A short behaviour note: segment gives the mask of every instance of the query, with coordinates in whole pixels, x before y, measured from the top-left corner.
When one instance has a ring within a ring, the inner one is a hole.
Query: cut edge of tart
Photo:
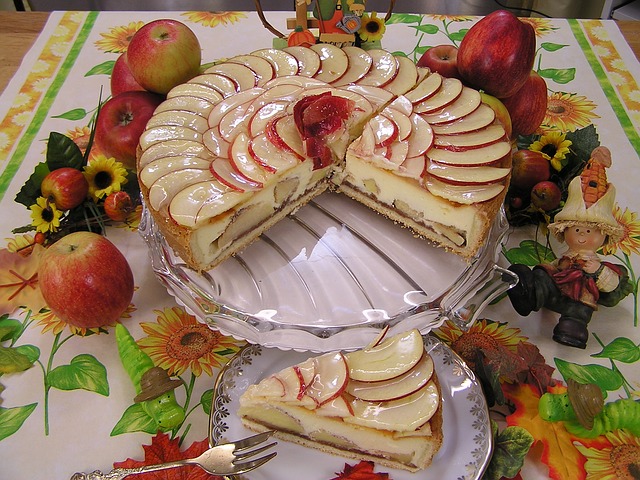
[[[432,359],[426,351],[420,333],[415,329],[383,339],[384,333],[367,347],[347,353],[333,352],[314,357],[273,374],[248,388],[240,397],[240,407],[237,412],[244,426],[255,431],[275,430],[274,437],[328,453],[356,460],[370,460],[385,466],[413,472],[427,468],[442,445],[443,437],[443,418],[440,386]]]

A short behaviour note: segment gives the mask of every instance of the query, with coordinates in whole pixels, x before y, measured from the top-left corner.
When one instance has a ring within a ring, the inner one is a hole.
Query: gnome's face
[[[564,232],[564,238],[565,242],[572,251],[589,253],[596,252],[604,243],[606,239],[606,235],[598,227],[593,224],[586,223],[581,225],[575,225],[567,228]]]

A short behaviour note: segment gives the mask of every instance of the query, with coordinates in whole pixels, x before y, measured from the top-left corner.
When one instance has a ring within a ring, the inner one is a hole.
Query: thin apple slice
[[[282,84],[290,85],[294,85],[302,88],[306,90],[321,87],[326,87],[330,86],[325,82],[315,78],[311,78],[300,76],[286,76],[284,77],[277,77],[266,83],[264,86],[265,89],[269,89]]]
[[[371,127],[375,137],[375,145],[378,147],[387,147],[397,139],[399,135],[399,130],[397,124],[389,116],[382,114],[374,116],[370,121]]]
[[[378,87],[356,84],[344,86],[341,89],[356,93],[368,99],[375,109],[381,108],[393,100],[394,94],[382,88]]]
[[[210,112],[208,118],[209,127],[216,127],[219,125],[220,121],[225,114],[241,105],[254,100],[264,93],[264,89],[259,87],[255,87],[250,89],[242,91],[230,97],[224,99],[217,103]]]
[[[181,139],[174,139],[154,144],[143,151],[138,160],[138,166],[140,169],[156,159],[178,154],[189,155],[196,155],[207,156],[206,149],[202,142],[193,141]]]
[[[416,84],[418,77],[418,71],[415,63],[410,58],[400,55],[395,56],[398,66],[398,70],[394,79],[385,86],[385,88],[396,95],[402,95],[410,91]]]
[[[356,424],[380,430],[399,431],[413,431],[431,419],[436,412],[440,404],[440,393],[434,381],[431,381],[417,391],[403,398],[381,402],[377,404],[357,399],[353,399],[350,404],[355,415],[343,418],[345,422]]]
[[[155,180],[149,189],[148,197],[150,206],[155,210],[167,210],[170,203],[176,194],[180,191],[194,184],[213,179],[212,175],[208,168],[204,169],[189,168],[167,173]]]
[[[347,363],[342,353],[338,352],[336,353],[329,353],[313,358],[315,366],[315,374],[313,380],[310,384],[305,393],[308,397],[312,398],[320,406],[329,402],[339,397],[345,389],[349,379]]]
[[[430,149],[434,142],[434,133],[432,127],[418,114],[414,113],[409,118],[412,124],[412,128],[410,136],[408,137],[409,145],[408,157],[414,157],[422,155]]]
[[[230,143],[225,139],[221,135],[217,126],[210,129],[203,133],[202,139],[202,143],[210,153],[215,157],[226,157],[229,151]]]
[[[166,111],[184,110],[192,112],[207,118],[214,105],[210,100],[199,97],[186,95],[180,95],[174,97],[168,98],[159,105],[154,112],[154,115]]]
[[[432,358],[428,355],[424,354],[420,361],[410,370],[399,376],[386,381],[376,382],[365,382],[350,380],[346,388],[346,392],[353,396],[362,400],[374,402],[393,400],[404,397],[417,391],[426,385],[431,379],[434,372],[434,364]]]
[[[462,167],[440,164],[433,162],[428,163],[427,172],[434,177],[443,182],[455,185],[485,185],[504,182],[510,172],[510,168],[486,166],[468,167],[469,166]]]
[[[177,192],[171,201],[169,208],[169,214],[174,221],[187,227],[192,228],[203,225],[210,219],[216,217],[230,210],[244,199],[248,194],[237,192],[229,188],[214,178],[209,180],[194,184]]]
[[[470,166],[493,165],[501,161],[511,153],[511,145],[507,142],[497,142],[483,147],[461,151],[454,151],[441,148],[433,148],[428,153],[428,157],[433,161],[443,164],[455,166]]]
[[[334,399],[319,406],[315,411],[316,414],[322,416],[343,418],[353,416],[353,411],[349,402],[345,398],[344,396],[340,395]]]
[[[250,140],[248,136],[244,133],[240,133],[234,140],[231,146],[229,157],[231,162],[235,169],[245,177],[262,187],[269,178],[269,173],[259,164],[255,161],[249,150]]]
[[[414,111],[417,113],[426,114],[435,112],[453,103],[462,94],[463,88],[462,82],[456,78],[443,78],[442,84],[439,90],[432,96],[419,102],[414,105]]]
[[[396,172],[397,175],[411,178],[419,180],[425,175],[426,169],[426,165],[427,161],[424,155],[413,157],[407,157],[403,163],[401,164]]]
[[[276,77],[297,75],[299,69],[299,65],[297,59],[291,54],[283,50],[279,50],[274,48],[263,48],[250,53],[253,55],[263,58],[271,63],[274,69]]]
[[[241,133],[248,133],[248,124],[247,120],[253,115],[252,108],[252,102],[249,101],[234,108],[224,114],[218,124],[218,129],[222,138],[230,142]]]
[[[398,134],[397,136],[398,140],[403,141],[407,139],[411,133],[412,129],[412,122],[409,116],[403,112],[394,108],[386,107],[382,112],[382,114],[391,119],[395,124],[397,126]]]
[[[232,57],[226,61],[230,63],[238,63],[244,65],[252,70],[256,77],[256,86],[262,86],[271,79],[275,77],[275,72],[271,63],[267,60],[261,57],[247,54],[243,54]]]
[[[398,142],[396,141],[387,146],[382,147],[378,146],[374,149],[374,155],[382,155],[387,161],[384,168],[396,170],[403,164],[407,157],[409,146],[407,142]]]
[[[190,96],[204,99],[212,103],[216,103],[223,98],[222,94],[217,90],[207,85],[187,82],[176,86],[167,93],[167,98],[170,98],[182,96]]]
[[[397,110],[407,116],[411,115],[413,112],[413,104],[403,95],[399,95],[384,108],[388,108]]]
[[[277,146],[283,149],[294,153],[301,158],[306,158],[306,153],[302,139],[295,124],[293,116],[289,115],[277,118],[271,124],[273,128],[268,127],[267,130],[269,140]]]
[[[477,109],[482,102],[480,91],[467,87],[463,87],[462,93],[460,95],[455,101],[437,112],[423,114],[423,116],[431,125],[446,123],[460,119],[468,115]]]
[[[169,111],[160,112],[152,116],[147,123],[145,129],[165,125],[170,125],[187,127],[199,132],[204,132],[209,128],[207,120],[202,116],[193,112],[182,110],[167,110]]]
[[[331,44],[322,43],[312,45],[310,48],[318,54],[321,62],[320,68],[313,78],[329,83],[334,82],[343,76],[349,67],[349,60],[346,53],[340,48]]]
[[[166,125],[162,125],[147,129],[140,135],[139,144],[142,149],[145,150],[151,145],[169,140],[186,140],[198,142],[202,142],[202,133],[184,126]]]
[[[303,92],[304,88],[295,84],[285,83],[280,83],[282,84],[270,85],[265,91],[257,100],[257,102],[264,104],[276,101],[280,101],[293,102],[298,100]]]
[[[278,117],[283,115],[287,108],[288,102],[274,102],[261,106],[249,120],[248,126],[251,137],[255,137],[264,132],[269,122]]]
[[[207,85],[220,93],[223,97],[227,97],[233,95],[239,91],[238,84],[228,77],[227,76],[215,73],[205,73],[196,76],[190,80],[190,83]]]
[[[212,66],[206,69],[204,73],[207,74],[218,74],[227,77],[233,81],[237,86],[238,91],[246,90],[257,86],[259,78],[257,74],[253,69],[242,63],[224,62]]]
[[[217,158],[210,164],[210,170],[214,177],[228,187],[238,192],[253,191],[260,190],[263,186],[259,183],[257,183],[246,177],[234,169],[229,159],[225,158]]]
[[[506,134],[504,127],[500,124],[495,123],[484,128],[470,132],[453,135],[436,135],[435,142],[435,147],[457,151],[466,150],[486,146],[501,140],[505,140]]]
[[[320,70],[321,62],[319,55],[313,50],[307,47],[298,45],[298,46],[285,47],[283,50],[288,53],[294,56],[298,62],[299,68],[297,75],[308,77],[312,77]]]
[[[492,199],[504,192],[505,186],[501,184],[477,185],[456,185],[441,181],[430,175],[424,182],[425,187],[433,194],[440,197],[459,204],[470,204],[481,203]]]
[[[397,75],[399,68],[399,64],[395,56],[386,50],[378,49],[367,50],[373,61],[373,65],[367,74],[357,82],[357,84],[366,86],[383,87],[390,83]]]
[[[476,131],[486,127],[495,121],[495,111],[490,107],[482,103],[477,109],[468,115],[458,120],[445,124],[433,125],[434,132],[437,134],[446,135],[456,135]]]
[[[249,152],[257,163],[270,172],[274,173],[287,170],[299,163],[300,159],[296,154],[277,148],[274,144],[269,141],[265,135],[261,135],[251,139],[249,146]]]
[[[178,154],[170,156],[158,158],[149,163],[139,172],[138,177],[139,181],[146,186],[150,186],[158,179],[169,172],[192,168],[199,169],[208,169],[212,158],[206,158],[190,155],[182,155]]]
[[[348,60],[348,68],[344,74],[333,83],[334,86],[343,86],[351,83],[355,83],[368,74],[372,67],[373,63],[372,57],[364,50],[358,47],[352,46],[346,46],[341,49],[346,53]]]
[[[362,381],[381,381],[396,377],[406,372],[418,363],[424,353],[424,346],[421,335],[415,328],[407,332],[390,337],[374,347],[350,352],[345,355],[349,368],[350,379]]]
[[[426,76],[411,90],[403,95],[412,103],[415,104],[425,101],[437,93],[441,88],[443,81],[443,77],[437,73],[433,73]]]

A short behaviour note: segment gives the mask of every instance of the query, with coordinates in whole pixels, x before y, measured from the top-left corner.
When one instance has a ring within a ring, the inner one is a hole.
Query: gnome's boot
[[[566,303],[564,311],[559,318],[558,323],[553,331],[553,340],[562,344],[578,348],[585,349],[588,341],[589,333],[587,328],[594,310],[590,307],[578,302],[570,301]]]
[[[537,301],[536,288],[533,271],[528,266],[521,264],[513,264],[507,268],[517,275],[519,280],[516,286],[508,290],[508,296],[514,308],[519,315],[523,316],[527,316],[533,311],[538,309]]]

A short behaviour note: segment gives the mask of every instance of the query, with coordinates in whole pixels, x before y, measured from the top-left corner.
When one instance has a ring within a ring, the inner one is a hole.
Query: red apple
[[[545,211],[550,211],[559,207],[561,200],[561,191],[557,184],[548,180],[537,183],[533,188],[531,192],[531,203],[535,206]]]
[[[132,73],[137,82],[147,90],[162,94],[168,93],[174,86],[184,83],[199,73],[201,60],[201,48],[198,40],[193,31],[186,25],[178,21],[170,19],[160,19],[146,24],[133,35],[127,49],[127,60]]]
[[[523,86],[513,95],[502,100],[511,117],[514,135],[529,135],[534,133],[538,128],[544,119],[546,113],[548,96],[546,82],[537,72],[531,71],[529,76]]]
[[[113,324],[129,306],[134,292],[134,278],[130,267],[125,257],[111,241],[96,233],[82,231],[72,233],[62,238],[47,248],[42,257],[38,272],[38,279],[42,295],[52,312],[63,321],[80,328],[95,328]]]
[[[523,149],[517,151],[512,157],[512,173],[510,185],[524,192],[529,192],[537,183],[549,180],[551,172],[549,160],[544,157],[541,152]]]
[[[458,50],[455,46],[447,44],[443,44],[432,47],[425,51],[417,62],[417,66],[429,68],[432,72],[436,72],[445,77],[460,78],[457,65],[457,60]]]
[[[142,91],[146,90],[135,80],[127,63],[126,52],[118,57],[114,65],[110,79],[111,93],[114,96],[127,91]]]
[[[55,204],[57,209],[62,210],[69,210],[78,206],[86,199],[89,187],[86,179],[80,170],[69,167],[63,167],[54,170],[45,176],[41,184],[41,190],[42,196],[46,198],[51,202]]]
[[[513,13],[505,10],[498,10],[484,17],[471,27],[462,40],[459,47],[457,59],[458,69],[463,80],[469,85],[485,91],[490,94],[499,98],[509,97],[519,90],[526,81],[533,66],[536,48],[535,32],[532,26],[519,20]]]
[[[140,137],[156,108],[162,101],[162,97],[149,92],[135,91],[121,93],[113,97],[104,103],[98,115],[95,134],[95,141],[98,148],[105,156],[114,158],[132,170],[135,166],[136,151]]]
[[[135,208],[129,193],[122,191],[110,193],[106,198],[104,204],[105,213],[112,221],[124,221],[127,217]]]
[[[512,121],[508,110],[502,101],[495,97],[484,92],[481,92],[482,102],[490,107],[495,112],[496,118],[500,121],[504,128],[508,138],[512,138],[513,130],[512,125]]]

